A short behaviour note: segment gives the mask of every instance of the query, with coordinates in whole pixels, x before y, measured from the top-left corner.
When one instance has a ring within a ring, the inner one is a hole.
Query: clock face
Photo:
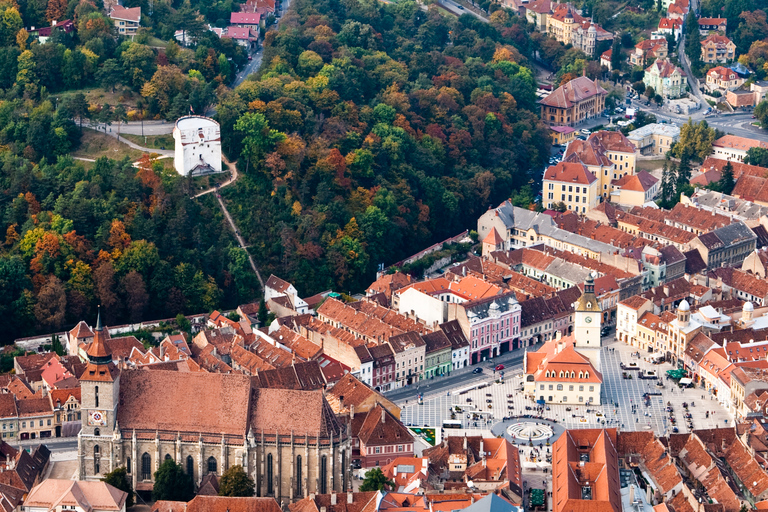
[[[94,426],[106,426],[107,424],[106,413],[103,411],[89,411],[88,416],[88,421],[89,425]]]
[[[588,323],[591,323],[592,322],[592,318],[590,317],[588,317],[584,320]]]

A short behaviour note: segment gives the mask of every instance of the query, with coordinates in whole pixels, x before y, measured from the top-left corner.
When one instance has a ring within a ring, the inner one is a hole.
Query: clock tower
[[[111,471],[111,442],[116,423],[120,372],[114,363],[106,345],[107,333],[102,325],[99,311],[93,341],[87,349],[87,365],[80,378],[81,388],[81,416],[82,426],[78,438],[78,444],[87,450],[79,449],[80,459],[80,479],[84,479],[86,475],[98,478],[102,474]],[[85,452],[89,456],[82,456]]]
[[[574,323],[574,327],[575,346],[578,348],[600,348],[601,344],[601,326],[602,312],[594,291],[594,281],[591,273],[584,284],[584,292],[575,304]]]

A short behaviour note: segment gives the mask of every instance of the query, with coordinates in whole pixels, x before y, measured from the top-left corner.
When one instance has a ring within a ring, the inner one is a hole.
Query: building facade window
[[[151,458],[148,453],[144,453],[142,456],[141,466],[142,468],[141,472],[142,480],[151,480]]]
[[[186,462],[186,471],[188,475],[194,479],[194,460],[192,456],[191,455],[187,457]]]
[[[267,475],[266,474],[267,480],[267,494],[271,495],[274,493],[273,476],[273,457],[271,453],[267,455],[266,471]]]
[[[215,458],[211,456],[211,457],[208,458],[207,463],[207,469],[208,473],[216,473],[217,471],[217,462]]]
[[[303,496],[302,479],[302,470],[303,472],[302,463],[302,456],[298,454],[296,461],[296,491],[298,496]]]

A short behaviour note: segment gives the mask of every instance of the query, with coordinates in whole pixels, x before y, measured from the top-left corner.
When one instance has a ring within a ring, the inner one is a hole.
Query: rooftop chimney
[[[381,416],[381,420],[382,424],[385,423],[386,412],[384,408],[382,406]]]
[[[353,492],[348,492],[347,495],[347,502],[348,504],[352,504],[353,502]]]
[[[337,504],[337,494],[334,492],[332,492],[331,495],[331,505],[334,506]]]

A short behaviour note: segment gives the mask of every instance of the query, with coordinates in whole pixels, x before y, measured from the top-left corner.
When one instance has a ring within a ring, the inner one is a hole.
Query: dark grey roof
[[[706,264],[697,248],[684,253],[686,260],[686,265],[685,272],[691,275],[695,274],[705,269],[706,269]]]
[[[726,247],[735,244],[740,243],[746,240],[752,240],[756,239],[756,235],[747,225],[742,222],[736,222],[712,231],[722,242]]]
[[[426,344],[426,353],[428,354],[445,350],[451,350],[451,341],[441,329],[422,336]]]
[[[699,236],[700,241],[707,249],[712,250],[717,249],[723,247],[723,243],[721,239],[713,232],[706,233]]]
[[[768,246],[768,230],[762,225],[758,225],[751,229],[757,237],[757,243],[756,247],[760,248]]]
[[[660,249],[660,253],[662,254],[663,258],[667,265],[671,265],[677,263],[686,259],[682,252],[672,245],[668,245]]]
[[[467,347],[469,344],[459,323],[458,320],[451,320],[451,321],[444,323],[439,326],[451,342],[452,348],[454,350]]]
[[[360,359],[361,363],[373,362],[373,357],[368,349],[365,345],[355,346],[354,349],[359,359]]]

